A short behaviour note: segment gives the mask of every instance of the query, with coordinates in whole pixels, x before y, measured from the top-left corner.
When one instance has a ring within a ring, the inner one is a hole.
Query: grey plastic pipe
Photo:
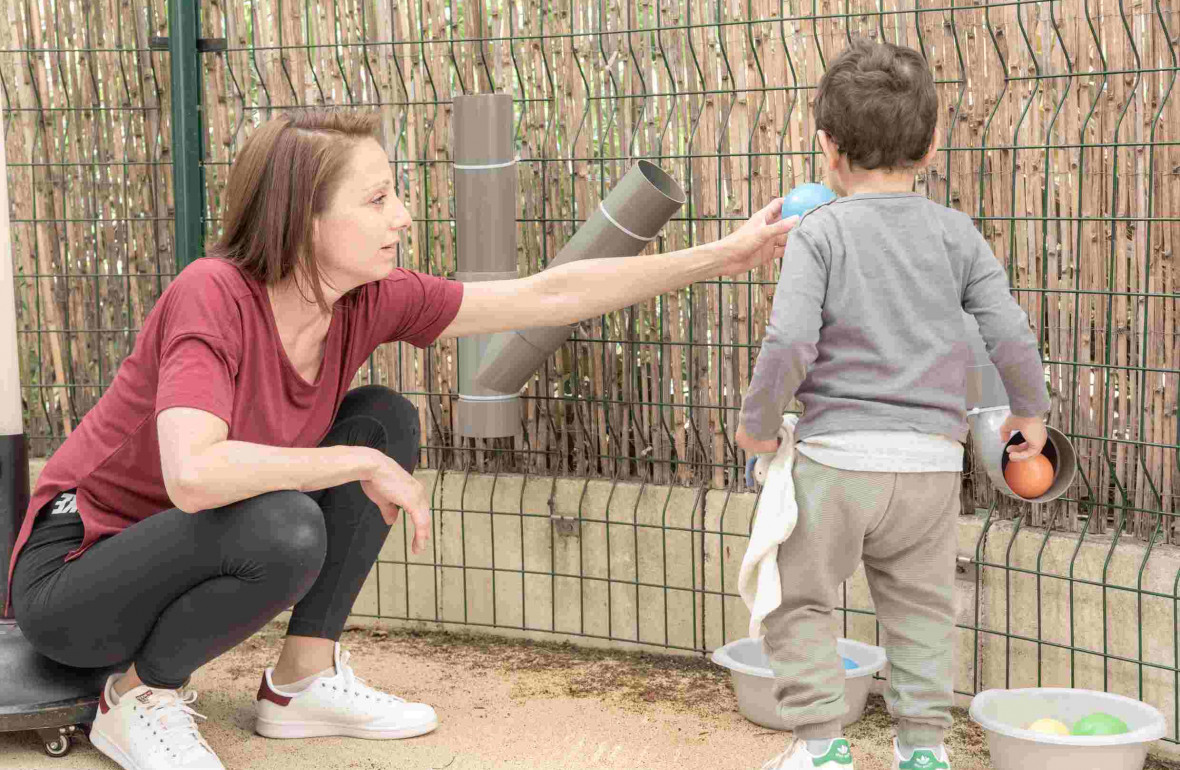
[[[14,274],[12,254],[3,121],[0,121],[0,564],[7,568],[18,530],[28,503],[28,459],[26,439],[23,430],[17,337]],[[0,579],[0,616],[4,610],[7,581]]]
[[[0,435],[13,435],[23,433],[16,332],[14,272],[12,255],[6,165],[4,153],[4,127],[0,121]]]
[[[641,160],[634,165],[548,266],[553,267],[584,258],[635,256],[658,236],[660,230],[687,200],[680,185],[664,171],[650,162]],[[520,330],[497,334],[488,347],[476,379],[477,384],[496,392],[517,394],[533,375],[572,334],[574,326],[559,326]]]
[[[515,162],[513,102],[510,94],[459,95],[453,100],[454,161],[458,266],[456,281],[471,282],[512,279],[517,277],[517,240],[516,235],[517,171]],[[475,373],[495,335],[477,335],[460,339],[458,343],[459,391],[456,419],[459,434],[464,437],[487,438],[515,436],[521,432],[522,407],[518,390],[501,391],[475,383]]]
[[[1007,446],[1022,441],[1016,434],[1007,443],[1001,438],[1000,427],[1010,414],[1008,397],[998,371],[991,361],[974,317],[965,313],[966,338],[972,351],[973,362],[968,369],[967,388],[967,406],[968,422],[976,456],[982,463],[992,484],[1004,494],[1018,500],[1040,503],[1051,502],[1066,492],[1074,480],[1077,470],[1076,450],[1064,434],[1055,428],[1047,426],[1048,440],[1042,452],[1050,461],[1055,471],[1053,485],[1042,495],[1035,498],[1022,498],[1011,489],[1004,478],[1004,471],[1009,461]]]

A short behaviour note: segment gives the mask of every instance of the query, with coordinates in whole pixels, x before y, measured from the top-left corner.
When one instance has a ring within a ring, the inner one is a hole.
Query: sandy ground
[[[753,725],[739,716],[727,673],[705,660],[596,651],[555,644],[525,643],[484,636],[349,629],[341,641],[351,651],[354,670],[368,683],[407,698],[432,704],[440,715],[441,727],[430,735],[402,741],[371,741],[331,738],[291,741],[268,740],[252,733],[252,705],[262,669],[277,658],[283,628],[274,624],[193,675],[193,686],[201,693],[195,707],[209,718],[202,730],[228,770],[308,770],[324,768],[458,770],[494,768],[542,770],[585,770],[647,768],[654,770],[754,770],[785,747],[786,735]],[[0,767],[24,770],[117,770],[117,766],[81,739],[65,759],[47,758],[33,733],[0,733]],[[865,718],[848,730],[859,770],[890,770],[892,729],[880,697],[872,697]],[[949,744],[955,770],[989,769],[982,732],[959,710]],[[1148,769],[1163,770],[1171,766],[1149,760]]]

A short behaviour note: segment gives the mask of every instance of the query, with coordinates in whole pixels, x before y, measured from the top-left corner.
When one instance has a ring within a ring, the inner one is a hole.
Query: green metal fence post
[[[203,225],[202,216],[204,193],[201,163],[201,134],[198,29],[198,0],[172,0],[169,4],[169,34],[168,43],[171,59],[172,162],[174,191],[175,252],[178,271],[203,254]]]

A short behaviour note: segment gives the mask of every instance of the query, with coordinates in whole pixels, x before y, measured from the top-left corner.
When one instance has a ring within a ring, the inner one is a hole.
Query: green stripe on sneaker
[[[908,760],[899,764],[899,770],[949,770],[948,764],[939,760],[933,752],[924,749],[914,750],[912,757]]]
[[[849,742],[843,739],[837,739],[832,742],[827,753],[820,757],[813,759],[813,765],[818,768],[822,767],[830,763],[838,765],[853,765]]]

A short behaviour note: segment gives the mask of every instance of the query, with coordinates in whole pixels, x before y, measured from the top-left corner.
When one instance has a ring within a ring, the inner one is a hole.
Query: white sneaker
[[[336,643],[334,648],[335,676],[321,676],[300,692],[290,693],[274,686],[271,678],[273,667],[265,670],[256,701],[256,733],[269,738],[300,738],[330,736],[345,736],[370,739],[393,739],[417,736],[433,731],[439,725],[435,711],[429,705],[407,702],[400,698],[377,691],[357,679],[348,664],[349,654]]]
[[[951,770],[948,756],[945,746],[941,745],[935,749],[927,748],[916,748],[910,757],[903,757],[896,737],[893,742],[894,763],[893,770]]]
[[[764,765],[762,770],[853,770],[853,762],[849,742],[841,737],[833,741],[827,753],[817,756],[809,752],[804,741],[796,739],[788,746],[787,750]]]
[[[119,674],[109,677],[100,698],[98,712],[89,735],[91,744],[126,770],[226,770],[200,733],[193,717],[206,718],[189,707],[196,699],[196,691],[154,688],[142,685],[127,692],[113,706],[115,699],[113,685]]]

